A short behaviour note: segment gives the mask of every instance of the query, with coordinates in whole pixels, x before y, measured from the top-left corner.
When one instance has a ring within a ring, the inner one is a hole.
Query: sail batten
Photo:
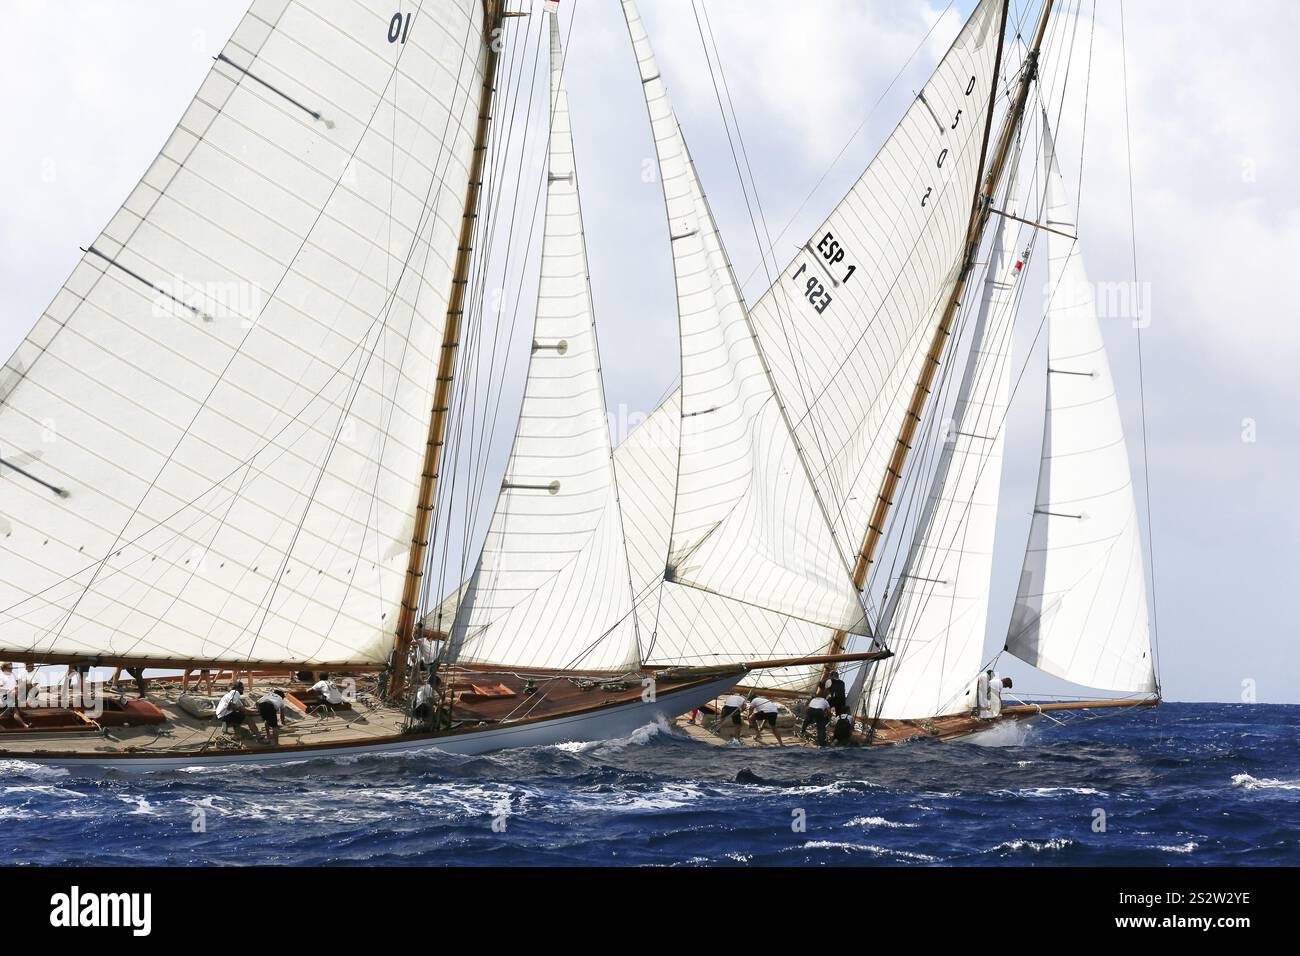
[[[1,466],[7,533],[0,542],[0,652],[57,658],[183,660],[372,665],[385,660],[402,588],[442,322],[449,292],[485,60],[480,0],[455,0],[413,12],[400,42],[388,38],[392,10],[373,1],[254,0],[162,149],[5,367],[7,392],[0,408],[0,451],[33,456],[32,473],[67,485],[68,498],[32,496]]]
[[[1049,232],[1046,404],[1039,474],[1028,542],[1005,648],[1020,659],[1051,674],[1088,687],[1128,693],[1153,693],[1156,683],[1148,626],[1145,569],[1127,448],[1112,377],[1078,241]],[[1072,208],[1055,153],[1053,137],[1043,116],[1048,222],[1072,220]]]

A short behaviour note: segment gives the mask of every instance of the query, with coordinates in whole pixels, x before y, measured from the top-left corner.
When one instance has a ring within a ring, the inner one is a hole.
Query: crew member
[[[801,732],[806,735],[809,722],[815,723],[817,730],[817,741],[819,746],[826,746],[826,732],[829,721],[831,703],[822,692],[812,698],[808,703]]]
[[[838,746],[851,744],[854,724],[853,715],[848,712],[841,712],[836,718],[833,729],[833,743]]]
[[[229,690],[218,702],[215,715],[217,720],[225,724],[232,729],[236,729],[244,724],[247,712],[242,699],[244,688],[242,681],[235,681]]]
[[[344,703],[344,698],[340,690],[330,679],[329,673],[321,674],[321,678],[310,689],[318,694],[323,702],[332,706],[336,706]]]
[[[751,726],[755,731],[755,742],[761,742],[763,730],[770,726],[779,746],[783,746],[783,741],[777,726],[779,708],[776,702],[760,696],[751,696],[749,701],[751,709]]]
[[[279,728],[282,722],[285,701],[284,691],[274,687],[258,701],[257,709],[265,725],[268,740],[273,745],[279,745]]]
[[[741,712],[746,700],[743,695],[734,692],[724,698],[723,705],[716,728],[721,736],[725,730],[727,735],[734,736],[738,739],[741,735],[742,720]],[[728,721],[734,729],[727,730]]]
[[[842,714],[847,710],[846,691],[845,684],[838,671],[834,670],[830,674],[825,695],[830,707],[834,708],[836,714]]]
[[[983,716],[990,718],[999,717],[1002,711],[1002,694],[1005,689],[1010,689],[1013,685],[1012,679],[1008,677],[995,677],[990,680],[988,688],[988,706]]]
[[[0,719],[12,715],[16,723],[23,729],[28,729],[30,725],[24,719],[21,712],[21,706],[23,702],[20,697],[18,682],[12,673],[13,665],[7,662],[0,665]]]

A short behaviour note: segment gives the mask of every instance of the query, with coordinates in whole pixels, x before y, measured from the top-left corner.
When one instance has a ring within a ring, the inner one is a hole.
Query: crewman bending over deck
[[[779,708],[776,702],[763,697],[751,695],[750,699],[751,713],[751,726],[755,731],[755,742],[761,742],[763,730],[767,727],[771,728],[779,746],[783,746],[783,741],[777,726]]]
[[[279,746],[279,728],[282,721],[285,701],[284,691],[274,688],[258,700],[257,710],[266,728],[267,738],[270,743]]]
[[[417,721],[427,729],[432,729],[436,710],[436,695],[433,686],[428,682],[420,684],[415,693],[412,715]]]
[[[808,702],[801,733],[806,735],[809,722],[815,723],[817,730],[817,742],[819,746],[826,746],[826,732],[829,721],[831,703],[824,695],[824,691],[820,691]]]
[[[854,722],[852,714],[846,711],[840,713],[836,719],[833,730],[833,741],[836,746],[849,745],[852,741]]]
[[[332,706],[344,703],[344,698],[340,690],[330,679],[329,674],[325,673],[312,687],[312,691],[318,693],[323,701]]]
[[[217,720],[234,730],[243,725],[247,715],[247,710],[244,705],[242,697],[244,686],[242,681],[235,681],[228,692],[220,699],[217,705],[215,715]]]
[[[742,719],[741,712],[746,701],[742,694],[734,692],[724,698],[723,705],[715,730],[721,736],[730,736],[739,739],[742,732]]]

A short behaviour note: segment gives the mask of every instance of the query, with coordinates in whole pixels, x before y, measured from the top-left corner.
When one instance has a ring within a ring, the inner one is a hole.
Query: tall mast
[[[881,539],[886,518],[891,505],[928,396],[958,309],[974,264],[983,233],[992,211],[992,201],[1005,169],[1017,128],[1022,118],[1031,86],[1036,77],[1040,50],[1054,0],[1045,0],[1033,43],[1024,63],[1013,103],[1005,118],[984,179],[974,200],[960,271],[934,332],[873,508],[872,514],[852,571],[852,583],[860,590],[865,587],[867,575]],[[1007,9],[1004,2],[985,136],[985,148],[991,128],[1000,73]],[[846,639],[846,632],[836,631],[831,642],[830,653],[841,653]]]
[[[451,289],[449,297],[415,517],[415,524],[385,691],[389,693],[399,692],[406,682],[408,657],[419,609],[420,585],[429,542],[437,483],[441,460],[469,277],[473,234],[483,177],[503,16],[504,0],[482,0],[484,13],[481,41],[486,51],[475,138]]]

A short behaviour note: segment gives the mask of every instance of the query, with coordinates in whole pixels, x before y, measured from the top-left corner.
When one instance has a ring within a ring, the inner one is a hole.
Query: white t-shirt
[[[338,704],[343,702],[343,697],[338,689],[332,682],[322,679],[312,686],[312,690],[317,692],[323,697],[325,701],[331,704]]]
[[[278,694],[274,693],[269,693],[259,698],[259,705],[263,703],[270,703],[276,709],[277,713],[282,713],[285,702],[284,698]]]
[[[761,713],[779,713],[779,708],[776,702],[761,697],[754,699],[751,703],[755,711]]]
[[[240,692],[234,689],[230,689],[220,700],[216,709],[216,718],[223,719],[232,712],[242,707],[242,700]]]
[[[814,697],[809,701],[808,708],[811,710],[823,710],[828,709],[830,705],[828,700],[823,697]]]
[[[417,690],[415,698],[416,706],[428,703],[432,703],[435,695],[432,686],[428,684],[421,684]]]
[[[995,716],[999,715],[1002,708],[1002,692],[1004,688],[1004,683],[1002,678],[995,678],[989,682],[988,695],[988,704],[987,708],[990,713]]]
[[[426,664],[432,664],[436,657],[436,651],[435,642],[430,638],[426,637],[422,637],[417,639],[415,643],[417,656],[417,660]]]
[[[743,707],[745,700],[743,695],[739,694],[731,694],[724,699],[724,706],[738,708]]]
[[[13,706],[18,703],[17,682],[13,675],[9,673],[0,671],[0,706]]]

